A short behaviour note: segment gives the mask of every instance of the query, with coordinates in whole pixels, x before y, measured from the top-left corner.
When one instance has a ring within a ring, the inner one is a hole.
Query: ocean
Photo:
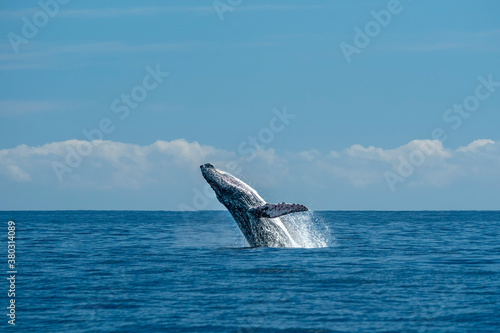
[[[500,332],[500,212],[484,211],[420,211],[416,212],[326,211],[301,214],[295,222],[307,240],[302,248],[249,248],[228,211],[176,212],[154,211],[1,211],[0,217],[4,283],[0,299],[2,311],[1,332],[363,332]],[[15,221],[15,329],[9,322],[9,290],[7,258],[8,224],[9,220]]]

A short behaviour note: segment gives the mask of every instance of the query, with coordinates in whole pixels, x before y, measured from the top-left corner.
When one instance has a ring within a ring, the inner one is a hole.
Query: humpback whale
[[[291,213],[307,211],[310,210],[306,206],[298,204],[291,204],[287,203],[273,204],[268,203],[251,187],[239,179],[228,173],[216,169],[213,164],[209,163],[200,166],[202,174],[216,194],[217,199],[225,206],[232,216],[251,247],[293,247],[298,246],[299,234],[286,220],[283,216]]]

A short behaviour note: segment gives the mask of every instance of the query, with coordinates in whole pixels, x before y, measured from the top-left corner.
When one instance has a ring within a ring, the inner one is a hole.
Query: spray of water
[[[286,220],[291,227],[295,229],[293,237],[297,247],[304,248],[317,248],[328,247],[329,242],[331,237],[330,232],[328,227],[320,217],[312,211],[302,213],[286,215]]]
[[[281,225],[286,228],[292,239],[281,239],[284,235],[275,234],[277,244],[289,243],[286,247],[293,248],[320,248],[329,247],[334,240],[327,225],[320,216],[311,211],[291,214],[281,217],[285,219],[286,226]],[[240,236],[235,246],[242,247],[248,247],[248,244],[246,240],[235,224],[232,223],[234,232]],[[269,233],[273,233],[270,229]]]

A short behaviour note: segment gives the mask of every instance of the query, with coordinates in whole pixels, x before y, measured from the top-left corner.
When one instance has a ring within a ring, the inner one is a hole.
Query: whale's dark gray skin
[[[309,211],[305,205],[281,203],[276,205],[267,203],[259,195],[254,189],[239,179],[225,172],[216,169],[212,164],[208,163],[200,166],[202,174],[215,192],[218,199],[228,210],[231,214],[251,247],[293,247],[298,246],[298,232],[281,216],[296,212]]]

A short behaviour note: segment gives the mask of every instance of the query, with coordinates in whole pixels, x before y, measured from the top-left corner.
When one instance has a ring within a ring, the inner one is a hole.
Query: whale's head
[[[221,171],[215,168],[214,164],[208,163],[200,166],[201,171],[203,176],[215,192],[219,201],[227,207],[241,206],[241,208],[247,209],[266,201],[261,198],[255,190],[245,183],[237,178],[226,172]]]

